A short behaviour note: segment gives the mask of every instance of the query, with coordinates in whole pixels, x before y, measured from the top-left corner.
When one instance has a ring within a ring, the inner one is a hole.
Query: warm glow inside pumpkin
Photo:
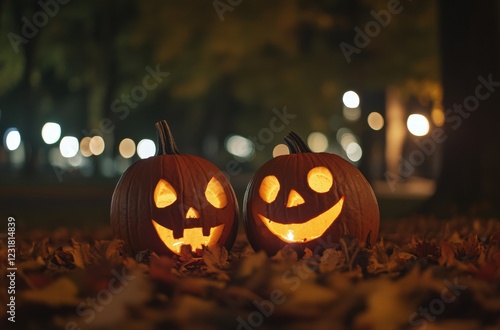
[[[224,229],[224,224],[211,228],[210,234],[207,236],[203,235],[201,228],[192,228],[184,229],[183,237],[176,239],[174,238],[173,231],[158,224],[156,221],[152,220],[153,225],[162,241],[168,249],[180,255],[182,246],[185,245],[190,245],[192,250],[202,249],[202,246],[212,246],[217,243]]]
[[[218,242],[224,230],[224,224],[219,225],[210,229],[209,235],[204,235],[201,227],[196,228],[184,228],[182,237],[178,238],[174,238],[174,232],[158,223],[152,218],[152,223],[158,235],[167,248],[177,254],[181,254],[181,249],[183,245],[190,245],[192,250],[202,249],[202,246],[213,246]],[[164,208],[169,206],[177,200],[177,193],[170,183],[163,179],[160,179],[153,193],[153,198],[157,208]],[[204,194],[208,202],[215,207],[221,209],[227,205],[227,197],[221,184],[214,176],[208,183],[207,187]],[[200,219],[200,214],[192,205],[187,211],[185,215],[185,219]]]
[[[243,205],[244,222],[249,242],[255,250],[263,249],[271,256],[286,245],[290,245],[302,254],[306,247],[315,252],[326,249],[325,242],[336,243],[344,235],[352,235],[362,242],[374,243],[377,237],[379,228],[379,214],[377,202],[369,184],[357,168],[337,155],[325,153],[313,153],[301,139],[293,131],[284,139],[290,150],[290,154],[278,156],[269,161],[257,170],[247,188]]]
[[[224,246],[228,251],[232,246],[236,237],[238,222],[238,204],[233,190],[227,178],[213,163],[196,156],[179,154],[166,120],[156,123],[161,148],[157,156],[137,161],[122,175],[113,195],[111,207],[111,222],[115,235],[124,240],[129,251],[135,253],[148,249],[164,255],[180,255],[183,246],[190,246],[190,250],[195,254],[205,246]]]
[[[344,196],[340,200],[329,209],[304,223],[284,223],[283,219],[270,219],[260,213],[258,215],[267,228],[275,235],[282,240],[289,243],[304,242],[310,241],[322,236],[327,229],[333,224],[342,210]],[[329,191],[333,184],[333,176],[327,168],[322,166],[318,166],[310,170],[307,175],[307,182],[309,187],[317,193],[325,193]],[[280,190],[279,180],[275,176],[271,175],[264,178],[259,188],[259,195],[266,203],[272,203],[275,199]],[[296,207],[305,203],[304,198],[295,189],[291,189],[288,195],[286,206],[288,208]]]

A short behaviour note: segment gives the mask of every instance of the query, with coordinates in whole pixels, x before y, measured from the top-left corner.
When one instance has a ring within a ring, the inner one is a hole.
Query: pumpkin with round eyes
[[[238,204],[233,190],[228,180],[218,168],[210,162],[197,156],[179,154],[166,120],[156,124],[163,153],[159,155],[138,161],[128,168],[119,180],[112,197],[110,217],[113,231],[116,236],[124,240],[129,251],[134,254],[145,249],[149,249],[164,255],[180,255],[183,244],[189,246],[194,253],[204,246],[224,246],[228,251],[232,246],[236,237],[238,222]]]
[[[259,168],[248,185],[243,204],[244,224],[249,242],[255,250],[265,250],[269,255],[273,255],[286,245],[290,245],[301,254],[306,247],[317,253],[338,242],[342,235],[347,234],[354,236],[360,241],[374,244],[378,235],[380,219],[378,205],[371,186],[357,168],[339,156],[327,153],[313,153],[298,135],[292,132],[285,137],[285,141],[290,150],[290,154],[276,157]]]

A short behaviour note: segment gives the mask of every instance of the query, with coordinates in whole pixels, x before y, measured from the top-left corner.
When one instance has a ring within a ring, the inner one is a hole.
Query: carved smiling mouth
[[[266,226],[275,236],[288,243],[304,243],[315,239],[322,236],[338,217],[343,208],[344,196],[342,198],[334,205],[331,208],[315,217],[304,223],[300,223],[284,224],[271,220],[260,214],[258,214],[259,217]]]
[[[185,228],[183,232],[183,237],[176,239],[174,238],[173,231],[159,224],[154,220],[151,221],[159,237],[169,250],[179,255],[180,255],[182,245],[191,245],[192,251],[196,251],[198,249],[202,250],[202,245],[207,246],[211,246],[217,243],[223,232],[225,224],[223,224],[210,228],[210,233],[207,237],[203,235],[203,230],[201,227],[193,228]]]

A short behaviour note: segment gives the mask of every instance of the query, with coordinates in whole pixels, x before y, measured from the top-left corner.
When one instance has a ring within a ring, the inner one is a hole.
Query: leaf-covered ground
[[[244,234],[240,234],[232,250],[204,249],[202,258],[194,258],[187,254],[178,258],[160,257],[148,251],[132,256],[125,254],[122,241],[113,240],[108,227],[90,232],[80,230],[34,231],[17,236],[16,267],[16,324],[7,321],[8,284],[7,271],[7,247],[3,239],[0,244],[1,283],[0,302],[1,328],[50,329],[282,329],[500,329],[500,220],[453,219],[449,221],[415,218],[383,224],[377,245],[369,247],[347,237],[323,252],[321,256],[308,251],[300,259],[292,249],[284,249],[271,258],[262,253],[255,253],[248,244]]]

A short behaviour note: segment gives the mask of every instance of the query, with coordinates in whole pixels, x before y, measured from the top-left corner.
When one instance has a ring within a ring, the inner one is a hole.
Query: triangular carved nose
[[[196,219],[200,218],[198,211],[197,211],[192,207],[190,207],[187,212],[186,215],[186,219]]]
[[[296,190],[292,189],[289,194],[286,206],[287,207],[289,208],[297,206],[302,204],[306,202],[304,200],[303,198]]]

